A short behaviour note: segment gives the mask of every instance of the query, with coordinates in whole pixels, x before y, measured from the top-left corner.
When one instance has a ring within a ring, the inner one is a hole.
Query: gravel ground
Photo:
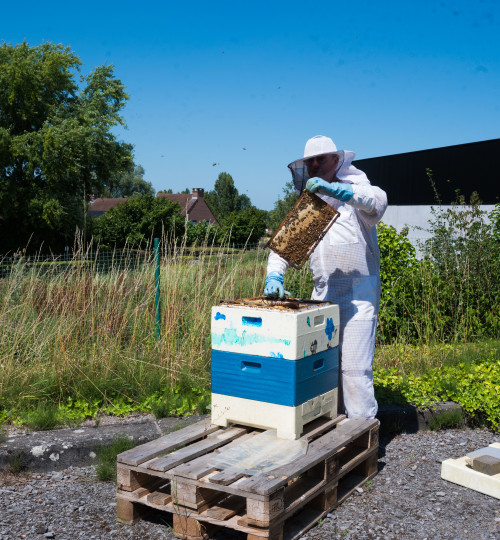
[[[499,436],[485,430],[465,430],[407,433],[381,442],[380,472],[376,477],[303,537],[309,539],[453,539],[500,539],[500,501],[440,479],[441,460],[456,458],[498,440]],[[130,527],[115,522],[115,487],[113,483],[96,481],[93,467],[83,467],[48,473],[28,473],[17,475],[0,473],[0,540],[23,538],[34,539],[115,538],[132,539],[159,538],[174,539],[170,525],[170,518],[153,517]],[[242,538],[230,532],[221,534],[215,538]]]

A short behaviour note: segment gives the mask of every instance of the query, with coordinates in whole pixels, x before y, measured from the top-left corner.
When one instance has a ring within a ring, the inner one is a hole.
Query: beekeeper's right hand
[[[270,272],[266,278],[264,293],[265,296],[270,297],[278,298],[282,299],[286,295],[290,295],[289,291],[285,291],[283,285],[284,281],[284,277],[281,273],[277,272]]]

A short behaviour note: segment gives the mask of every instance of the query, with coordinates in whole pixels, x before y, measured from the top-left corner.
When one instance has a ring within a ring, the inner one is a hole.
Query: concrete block
[[[446,480],[496,498],[500,500],[500,474],[489,475],[478,471],[470,467],[469,463],[481,456],[488,455],[496,459],[495,456],[500,450],[500,442],[492,444],[488,447],[478,450],[458,459],[450,459],[443,461],[441,469],[441,477]]]
[[[471,465],[474,470],[491,476],[500,473],[500,459],[494,457],[489,455],[480,455],[480,456],[473,458]]]

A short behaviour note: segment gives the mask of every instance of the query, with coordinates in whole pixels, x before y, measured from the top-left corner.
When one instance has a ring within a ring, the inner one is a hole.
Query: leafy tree
[[[145,172],[143,167],[140,165],[130,166],[128,170],[118,173],[113,174],[107,182],[103,195],[115,198],[120,197],[130,197],[135,194],[149,194],[154,195],[154,190],[151,183],[146,181],[143,177]]]
[[[286,183],[283,189],[284,196],[282,199],[280,196],[274,205],[274,209],[269,212],[268,223],[270,229],[274,231],[281,223],[299,197],[295,189],[292,180],[291,182]]]
[[[238,198],[237,207],[238,210],[245,210],[251,208],[252,206],[250,198],[246,195],[245,194],[241,194]]]
[[[260,210],[252,206],[244,210],[230,213],[224,220],[220,229],[220,238],[226,242],[228,238],[231,243],[238,244],[242,244],[247,243],[252,244],[257,243],[264,233],[266,228],[266,218],[267,214],[264,210]]]
[[[114,77],[112,66],[98,66],[86,77],[78,76],[81,61],[68,47],[46,43],[32,48],[24,42],[15,46],[4,43],[0,46],[0,216],[0,252],[24,247],[31,237],[30,247],[36,248],[43,244],[57,251],[73,240],[76,228],[83,226],[87,203],[91,194],[100,192],[114,174],[130,169],[132,162],[131,145],[120,142],[112,132],[113,127],[124,124],[120,112],[128,97],[120,80]]]
[[[154,237],[160,237],[164,233],[179,238],[183,238],[185,219],[181,214],[179,204],[166,198],[156,198],[149,194],[134,196],[124,203],[111,209],[101,216],[93,220],[92,229],[95,241],[106,247],[122,247],[126,246],[137,247],[144,245]]]
[[[225,172],[221,172],[218,177],[214,186],[214,190],[208,192],[205,196],[205,200],[219,223],[223,221],[225,217],[234,212],[239,210],[238,202],[239,198],[239,193],[235,186],[232,176]]]
[[[210,245],[216,242],[219,231],[219,227],[214,225],[208,224],[205,222],[199,222],[195,224],[191,221],[186,223],[186,241],[187,245],[191,245],[195,244],[199,246],[205,244]]]
[[[180,193],[182,194],[190,194],[191,192],[192,191],[188,188],[187,188]]]
[[[159,190],[158,193],[160,193],[173,194],[173,190],[170,188],[166,190]]]

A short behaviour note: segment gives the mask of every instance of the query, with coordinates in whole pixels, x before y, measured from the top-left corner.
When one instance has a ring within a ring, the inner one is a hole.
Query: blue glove
[[[338,199],[344,202],[348,202],[353,197],[353,189],[351,184],[335,182],[330,183],[318,177],[313,177],[308,180],[306,184],[306,189],[311,193],[318,193]]]
[[[277,297],[282,298],[286,295],[290,296],[289,292],[284,290],[283,284],[284,282],[284,277],[281,273],[277,272],[272,272],[267,275],[265,284],[264,295],[270,297]]]

